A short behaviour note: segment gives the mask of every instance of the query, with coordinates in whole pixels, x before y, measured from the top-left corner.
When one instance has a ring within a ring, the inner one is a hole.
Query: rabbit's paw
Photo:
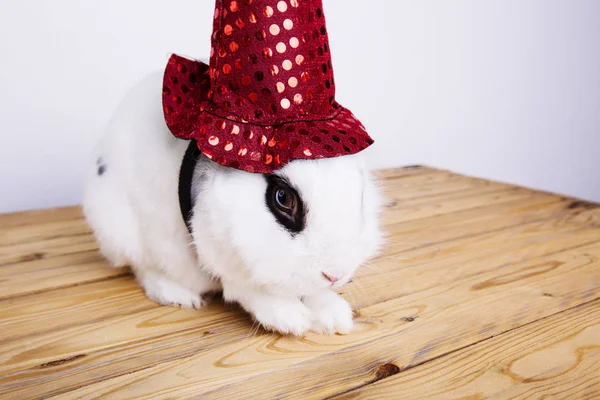
[[[194,292],[167,278],[162,276],[153,275],[144,277],[141,283],[145,290],[147,296],[152,300],[160,304],[170,306],[177,306],[186,309],[198,309],[206,305],[209,301],[210,297],[202,296],[202,294]]]
[[[262,305],[264,306],[255,307],[253,311],[254,316],[259,323],[266,329],[275,331],[284,334],[289,334],[297,336],[302,336],[310,329],[312,316],[310,311],[300,300],[277,299],[273,299],[269,302]]]
[[[304,304],[309,308],[312,315],[312,321],[311,330],[318,333],[333,334],[337,333],[342,334],[348,334],[352,330],[353,324],[353,314],[352,309],[348,303],[336,293],[328,290],[316,295],[304,298]]]

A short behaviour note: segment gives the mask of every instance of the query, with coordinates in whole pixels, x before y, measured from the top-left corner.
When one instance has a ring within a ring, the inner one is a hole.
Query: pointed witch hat
[[[216,0],[214,16],[210,65],[178,55],[171,55],[164,75],[163,104],[166,123],[173,135],[179,138],[196,140],[199,151],[217,163],[234,168],[259,173],[271,173],[294,159],[311,159],[341,156],[360,152],[373,143],[361,122],[347,109],[335,101],[335,87],[327,29],[321,0]]]

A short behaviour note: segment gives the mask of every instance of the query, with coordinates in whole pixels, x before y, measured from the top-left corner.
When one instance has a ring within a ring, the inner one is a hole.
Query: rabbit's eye
[[[295,202],[293,194],[288,192],[285,188],[279,188],[275,193],[275,201],[278,207],[283,211],[289,214],[292,214],[294,207]]]
[[[305,209],[301,198],[297,191],[293,188],[289,182],[283,178],[275,175],[268,175],[266,178],[268,184],[266,194],[266,205],[275,218],[277,222],[293,234],[299,233],[304,229],[305,223]]]

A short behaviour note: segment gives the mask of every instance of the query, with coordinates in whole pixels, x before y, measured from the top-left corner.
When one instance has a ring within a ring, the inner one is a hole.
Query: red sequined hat
[[[171,55],[164,76],[163,103],[166,122],[174,136],[184,139],[196,139],[199,150],[214,161],[233,168],[260,173],[270,173],[294,159],[311,159],[340,156],[359,152],[371,145],[373,141],[363,126],[350,111],[336,102],[334,77],[326,25],[321,0],[216,0],[213,29],[210,65],[177,55]]]

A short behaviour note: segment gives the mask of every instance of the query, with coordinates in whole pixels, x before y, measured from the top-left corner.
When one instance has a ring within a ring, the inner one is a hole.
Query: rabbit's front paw
[[[206,305],[209,301],[211,297],[206,297],[199,293],[194,292],[171,280],[163,276],[157,275],[146,275],[141,281],[147,296],[152,300],[162,305],[181,307],[185,309],[198,309]]]
[[[272,301],[254,309],[254,316],[259,323],[266,329],[275,331],[284,334],[289,334],[297,336],[301,336],[307,332],[311,326],[311,314],[308,308],[299,300],[277,299],[272,299]]]
[[[309,308],[312,315],[313,321],[311,326],[311,330],[318,333],[332,334],[336,333],[343,334],[349,334],[353,326],[353,314],[352,309],[346,301],[336,293],[327,290],[316,295],[307,297],[304,300],[305,305]]]

